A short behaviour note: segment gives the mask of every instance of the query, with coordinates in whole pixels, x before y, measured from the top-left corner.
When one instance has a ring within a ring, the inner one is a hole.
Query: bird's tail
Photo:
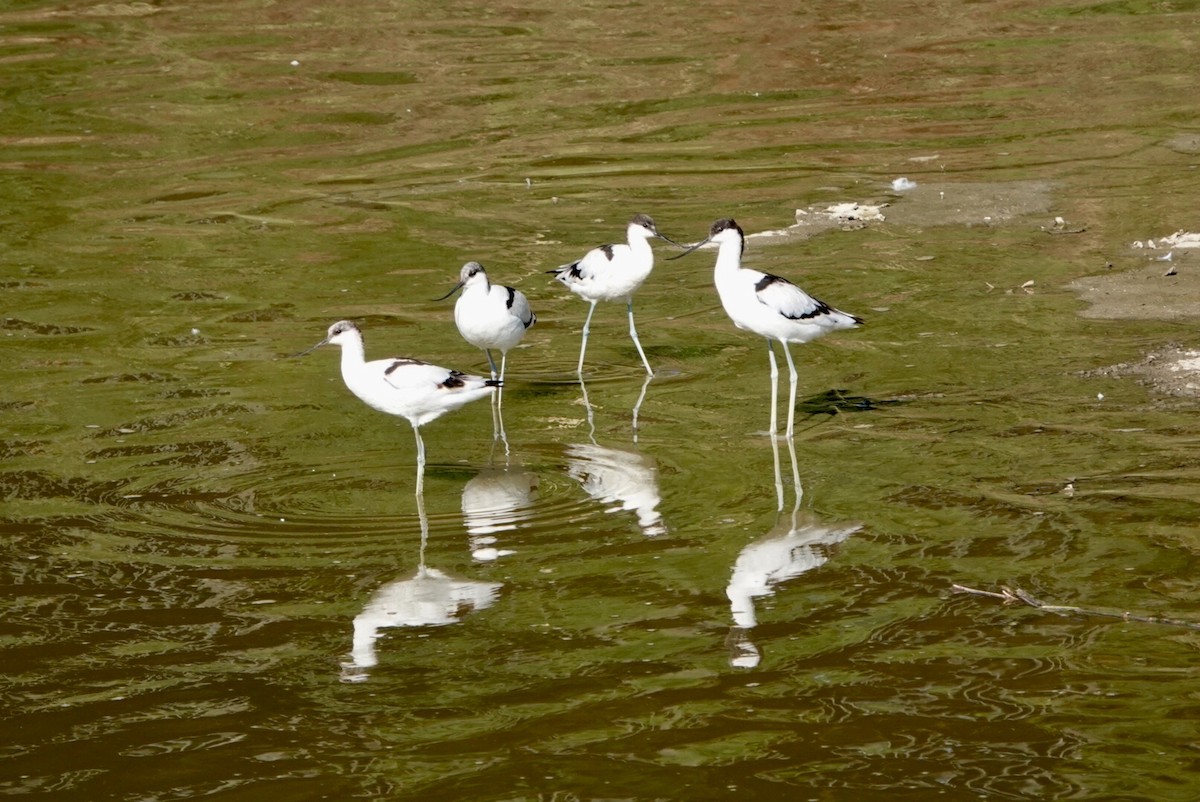
[[[565,284],[571,283],[573,279],[578,280],[581,276],[579,268],[579,262],[578,261],[561,266],[545,272],[554,275],[556,279]]]

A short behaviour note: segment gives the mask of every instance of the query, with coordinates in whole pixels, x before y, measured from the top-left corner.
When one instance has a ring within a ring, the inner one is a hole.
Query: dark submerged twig
[[[1072,605],[1059,605],[1046,603],[1020,588],[1000,587],[1000,592],[990,591],[967,587],[956,583],[950,587],[955,593],[964,593],[998,599],[1006,604],[1019,603],[1047,612],[1063,615],[1077,615],[1112,618],[1127,621],[1182,627],[1200,631],[1200,623],[1181,619],[1135,614],[1128,611],[1119,612],[1084,608]]]

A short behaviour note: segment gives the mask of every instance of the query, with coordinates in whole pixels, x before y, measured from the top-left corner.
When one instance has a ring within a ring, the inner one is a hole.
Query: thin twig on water
[[[1047,612],[1063,615],[1077,615],[1112,618],[1127,621],[1182,627],[1200,631],[1200,623],[1181,619],[1137,614],[1127,611],[1112,611],[1091,609],[1070,605],[1060,605],[1047,603],[1035,597],[1022,589],[1000,586],[1000,592],[990,591],[968,587],[955,583],[950,588],[957,593],[964,593],[998,599],[1006,604],[1019,603]]]

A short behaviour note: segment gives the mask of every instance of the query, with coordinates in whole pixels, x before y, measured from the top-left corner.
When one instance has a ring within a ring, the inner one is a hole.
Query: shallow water
[[[4,792],[70,799],[811,799],[1194,799],[1199,791],[1196,630],[1050,613],[950,591],[1018,586],[1049,602],[1198,621],[1195,404],[1159,402],[1145,386],[1085,372],[1191,335],[1181,323],[1087,321],[1065,283],[1084,274],[1147,266],[1130,241],[1194,226],[1196,153],[1170,144],[1193,132],[1200,13],[1194,3],[855,5],[848,4],[467,5],[28,3],[0,13],[3,269],[3,518]],[[633,211],[649,212],[671,238],[697,240],[715,217],[734,216],[751,233],[747,263],[788,276],[868,324],[794,350],[801,372],[795,454],[766,437],[769,392],[765,348],[726,320],[711,285],[711,251],[660,263],[635,302],[639,332],[657,375],[647,386],[620,307],[596,311],[584,389],[573,376],[585,306],[542,273],[621,233]],[[414,496],[414,442],[408,426],[367,409],[343,388],[333,348],[291,360],[341,317],[361,323],[369,358],[403,354],[481,372],[487,361],[458,338],[444,294],[469,258],[528,294],[540,320],[509,361],[504,448],[482,403],[430,424],[423,498]],[[846,202],[883,204],[884,221],[793,229],[794,213]]]

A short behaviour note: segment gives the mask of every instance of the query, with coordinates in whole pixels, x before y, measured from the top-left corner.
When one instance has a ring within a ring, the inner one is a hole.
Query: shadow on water
[[[846,390],[831,389],[823,393],[798,400],[797,411],[806,415],[835,415],[841,413],[866,412],[896,407],[910,402],[900,399],[876,399],[865,396],[849,394]]]

